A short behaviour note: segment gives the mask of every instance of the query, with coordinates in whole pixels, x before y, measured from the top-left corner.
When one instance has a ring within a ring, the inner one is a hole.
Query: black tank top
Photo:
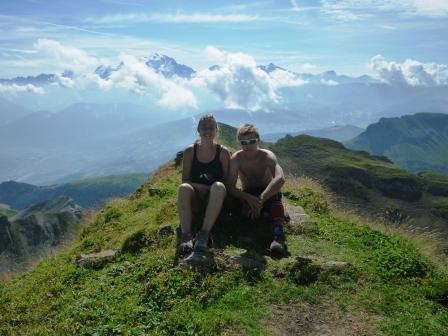
[[[200,162],[197,158],[197,142],[194,145],[194,151],[191,172],[191,181],[194,183],[198,183],[207,185],[211,185],[217,181],[223,181],[223,171],[222,166],[220,160],[220,154],[222,147],[218,143],[216,146],[216,151],[215,156],[213,160],[207,163]]]

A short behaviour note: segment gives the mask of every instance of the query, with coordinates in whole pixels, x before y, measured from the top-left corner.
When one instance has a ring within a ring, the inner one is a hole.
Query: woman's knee
[[[225,185],[221,182],[217,181],[218,182],[214,182],[211,186],[210,192],[213,193],[220,195],[225,196],[227,192],[226,189]]]
[[[183,196],[190,195],[193,193],[194,193],[194,189],[192,185],[188,183],[183,183],[179,186],[178,190],[179,194],[179,197]]]

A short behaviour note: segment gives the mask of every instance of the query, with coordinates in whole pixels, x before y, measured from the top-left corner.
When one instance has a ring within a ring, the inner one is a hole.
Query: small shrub
[[[307,285],[318,280],[319,275],[322,271],[320,267],[312,262],[312,261],[306,258],[298,257],[292,265],[288,267],[288,278],[293,282],[299,285]]]
[[[153,241],[153,239],[147,235],[143,229],[141,229],[131,234],[126,238],[122,244],[121,248],[121,252],[126,253],[130,252],[128,253],[136,254],[140,252],[143,248],[149,246]]]

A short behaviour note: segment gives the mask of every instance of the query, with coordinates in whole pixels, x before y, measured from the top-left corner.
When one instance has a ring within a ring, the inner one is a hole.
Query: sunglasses
[[[250,139],[246,140],[240,140],[240,144],[243,145],[251,145],[256,143],[257,141],[257,139]]]

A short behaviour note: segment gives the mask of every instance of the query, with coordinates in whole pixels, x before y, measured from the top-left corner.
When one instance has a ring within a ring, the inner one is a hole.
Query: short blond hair
[[[239,140],[241,136],[245,136],[250,134],[254,134],[257,138],[258,139],[260,139],[258,128],[256,127],[252,124],[245,124],[241,126],[240,126],[237,133],[237,137]]]
[[[219,129],[218,124],[213,114],[212,113],[208,113],[206,114],[201,116],[198,123],[197,129],[199,132],[199,129],[202,123],[209,122],[214,124],[217,131],[218,133]]]

